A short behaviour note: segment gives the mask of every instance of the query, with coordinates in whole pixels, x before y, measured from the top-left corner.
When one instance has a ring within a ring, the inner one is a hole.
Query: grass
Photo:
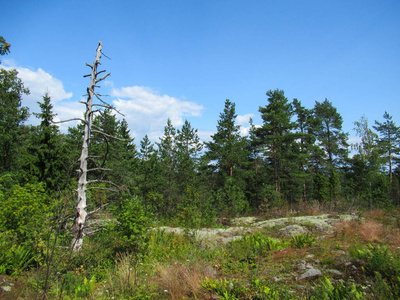
[[[322,236],[310,234],[298,235],[291,238],[282,239],[278,228],[263,229],[240,239],[234,240],[225,245],[198,241],[190,235],[178,235],[160,230],[150,231],[146,251],[141,257],[133,253],[125,252],[112,255],[110,251],[106,251],[101,255],[94,250],[101,248],[104,243],[101,239],[92,241],[88,248],[92,254],[91,258],[75,258],[75,264],[59,263],[60,274],[55,273],[48,296],[49,299],[372,299],[397,299],[400,295],[400,257],[397,249],[400,245],[400,233],[397,218],[398,212],[377,211],[366,211],[361,218],[338,225],[333,232]],[[13,276],[3,276],[3,281],[14,282],[14,289],[10,292],[0,291],[0,299],[30,299],[41,298],[39,268]],[[322,271],[322,276],[299,280],[297,278],[309,268],[317,268]],[[329,272],[333,269],[340,271],[342,276]],[[312,229],[311,224],[306,224],[305,228]]]

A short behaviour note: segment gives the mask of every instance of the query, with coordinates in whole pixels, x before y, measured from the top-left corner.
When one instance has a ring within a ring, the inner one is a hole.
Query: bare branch
[[[87,122],[83,119],[79,118],[73,118],[71,119],[59,121],[53,121],[51,122],[55,124],[62,123],[73,121],[81,121],[85,123]]]
[[[89,236],[97,232],[101,231],[106,230],[106,228],[102,228],[104,227],[97,229],[93,231],[86,233],[84,234],[87,236]]]
[[[101,206],[93,211],[87,213],[87,217],[88,216],[92,215],[104,207],[108,205],[108,203],[102,205]]]
[[[99,104],[94,104],[91,106],[97,106],[105,108],[108,108],[112,109],[113,107],[109,105],[105,106],[107,105]]]
[[[107,134],[103,132],[98,130],[92,129],[92,132],[98,133],[103,135],[104,136],[115,139],[121,141],[128,141],[130,140],[123,139],[110,135]]]
[[[119,190],[112,189],[110,188],[94,187],[89,187],[85,189],[88,190],[95,189],[102,190],[106,190],[114,192],[119,192]]]
[[[87,172],[95,171],[99,170],[104,171],[112,171],[112,169],[102,168],[91,168],[93,169],[88,169]]]
[[[110,60],[112,59],[106,55],[101,51],[101,53],[102,55]]]
[[[97,79],[96,78],[95,83],[97,83],[103,80],[109,76],[110,75],[112,74],[110,73],[109,73],[105,75],[99,79]]]
[[[86,66],[91,67],[89,68],[93,69],[93,66],[87,63],[86,62]]]
[[[86,184],[97,183],[107,183],[111,185],[116,186],[118,188],[120,187],[116,184],[110,181],[104,180],[90,180],[86,182],[88,183]]]
[[[100,71],[96,73],[96,77],[100,74],[104,72],[106,72],[106,70],[101,70],[103,71]]]

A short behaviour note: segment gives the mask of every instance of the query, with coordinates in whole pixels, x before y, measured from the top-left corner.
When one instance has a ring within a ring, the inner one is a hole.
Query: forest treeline
[[[275,206],[294,206],[300,203],[317,203],[337,205],[387,206],[400,204],[398,157],[400,144],[400,131],[388,113],[384,113],[382,121],[376,121],[371,128],[365,116],[353,124],[361,142],[356,145],[348,145],[348,134],[342,130],[343,119],[332,103],[326,99],[321,102],[316,101],[314,107],[306,108],[298,99],[288,100],[282,90],[277,89],[266,92],[266,103],[257,109],[264,123],[256,127],[250,119],[251,127],[248,136],[242,136],[240,126],[235,124],[236,116],[235,103],[227,100],[217,122],[216,131],[208,142],[201,141],[195,128],[187,121],[178,129],[168,120],[163,134],[156,143],[152,143],[147,135],[136,145],[125,120],[119,120],[109,108],[95,115],[93,123],[107,135],[120,138],[116,139],[93,135],[90,147],[91,178],[113,183],[114,193],[106,183],[99,183],[98,187],[104,186],[104,190],[92,190],[88,197],[90,209],[95,209],[106,202],[122,204],[121,199],[134,196],[140,200],[145,210],[162,219],[173,219],[180,224],[193,226],[212,221],[215,217],[264,212]],[[17,75],[17,71],[1,69],[0,74],[0,140],[1,154],[0,175],[2,206],[9,202],[3,197],[10,198],[16,189],[34,185],[35,189],[43,190],[49,199],[76,188],[78,161],[82,145],[83,124],[68,128],[68,134],[61,133],[53,122],[54,116],[50,95],[45,94],[39,103],[41,112],[32,114],[40,120],[40,124],[36,126],[24,124],[29,115],[28,108],[22,105],[22,95],[29,93]],[[356,150],[356,154],[349,156],[350,147]]]

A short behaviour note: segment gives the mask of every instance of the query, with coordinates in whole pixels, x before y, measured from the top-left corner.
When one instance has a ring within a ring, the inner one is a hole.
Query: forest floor
[[[114,264],[106,267],[92,266],[82,266],[86,271],[75,271],[82,281],[66,282],[62,295],[57,294],[60,286],[54,281],[48,298],[71,299],[373,299],[396,299],[400,294],[400,231],[399,212],[375,210],[355,215],[330,214],[294,215],[280,218],[262,219],[255,217],[247,217],[225,220],[222,228],[189,229],[164,226],[152,229],[146,256],[138,259],[131,253],[123,253],[115,257]],[[0,277],[0,299],[33,299],[35,294],[31,285],[33,275],[33,270],[17,278],[6,276]],[[92,280],[85,283],[83,277]]]

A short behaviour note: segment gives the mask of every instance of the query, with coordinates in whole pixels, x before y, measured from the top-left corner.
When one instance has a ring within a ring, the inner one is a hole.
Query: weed
[[[316,286],[315,293],[309,298],[312,300],[326,299],[339,300],[362,299],[364,294],[361,288],[357,288],[354,283],[346,284],[342,282],[339,282],[334,285],[328,277],[324,277],[320,282],[320,284]]]
[[[314,244],[315,240],[315,237],[306,233],[308,234],[299,234],[293,237],[289,242],[291,246],[297,249],[305,248],[306,247],[310,247]]]

